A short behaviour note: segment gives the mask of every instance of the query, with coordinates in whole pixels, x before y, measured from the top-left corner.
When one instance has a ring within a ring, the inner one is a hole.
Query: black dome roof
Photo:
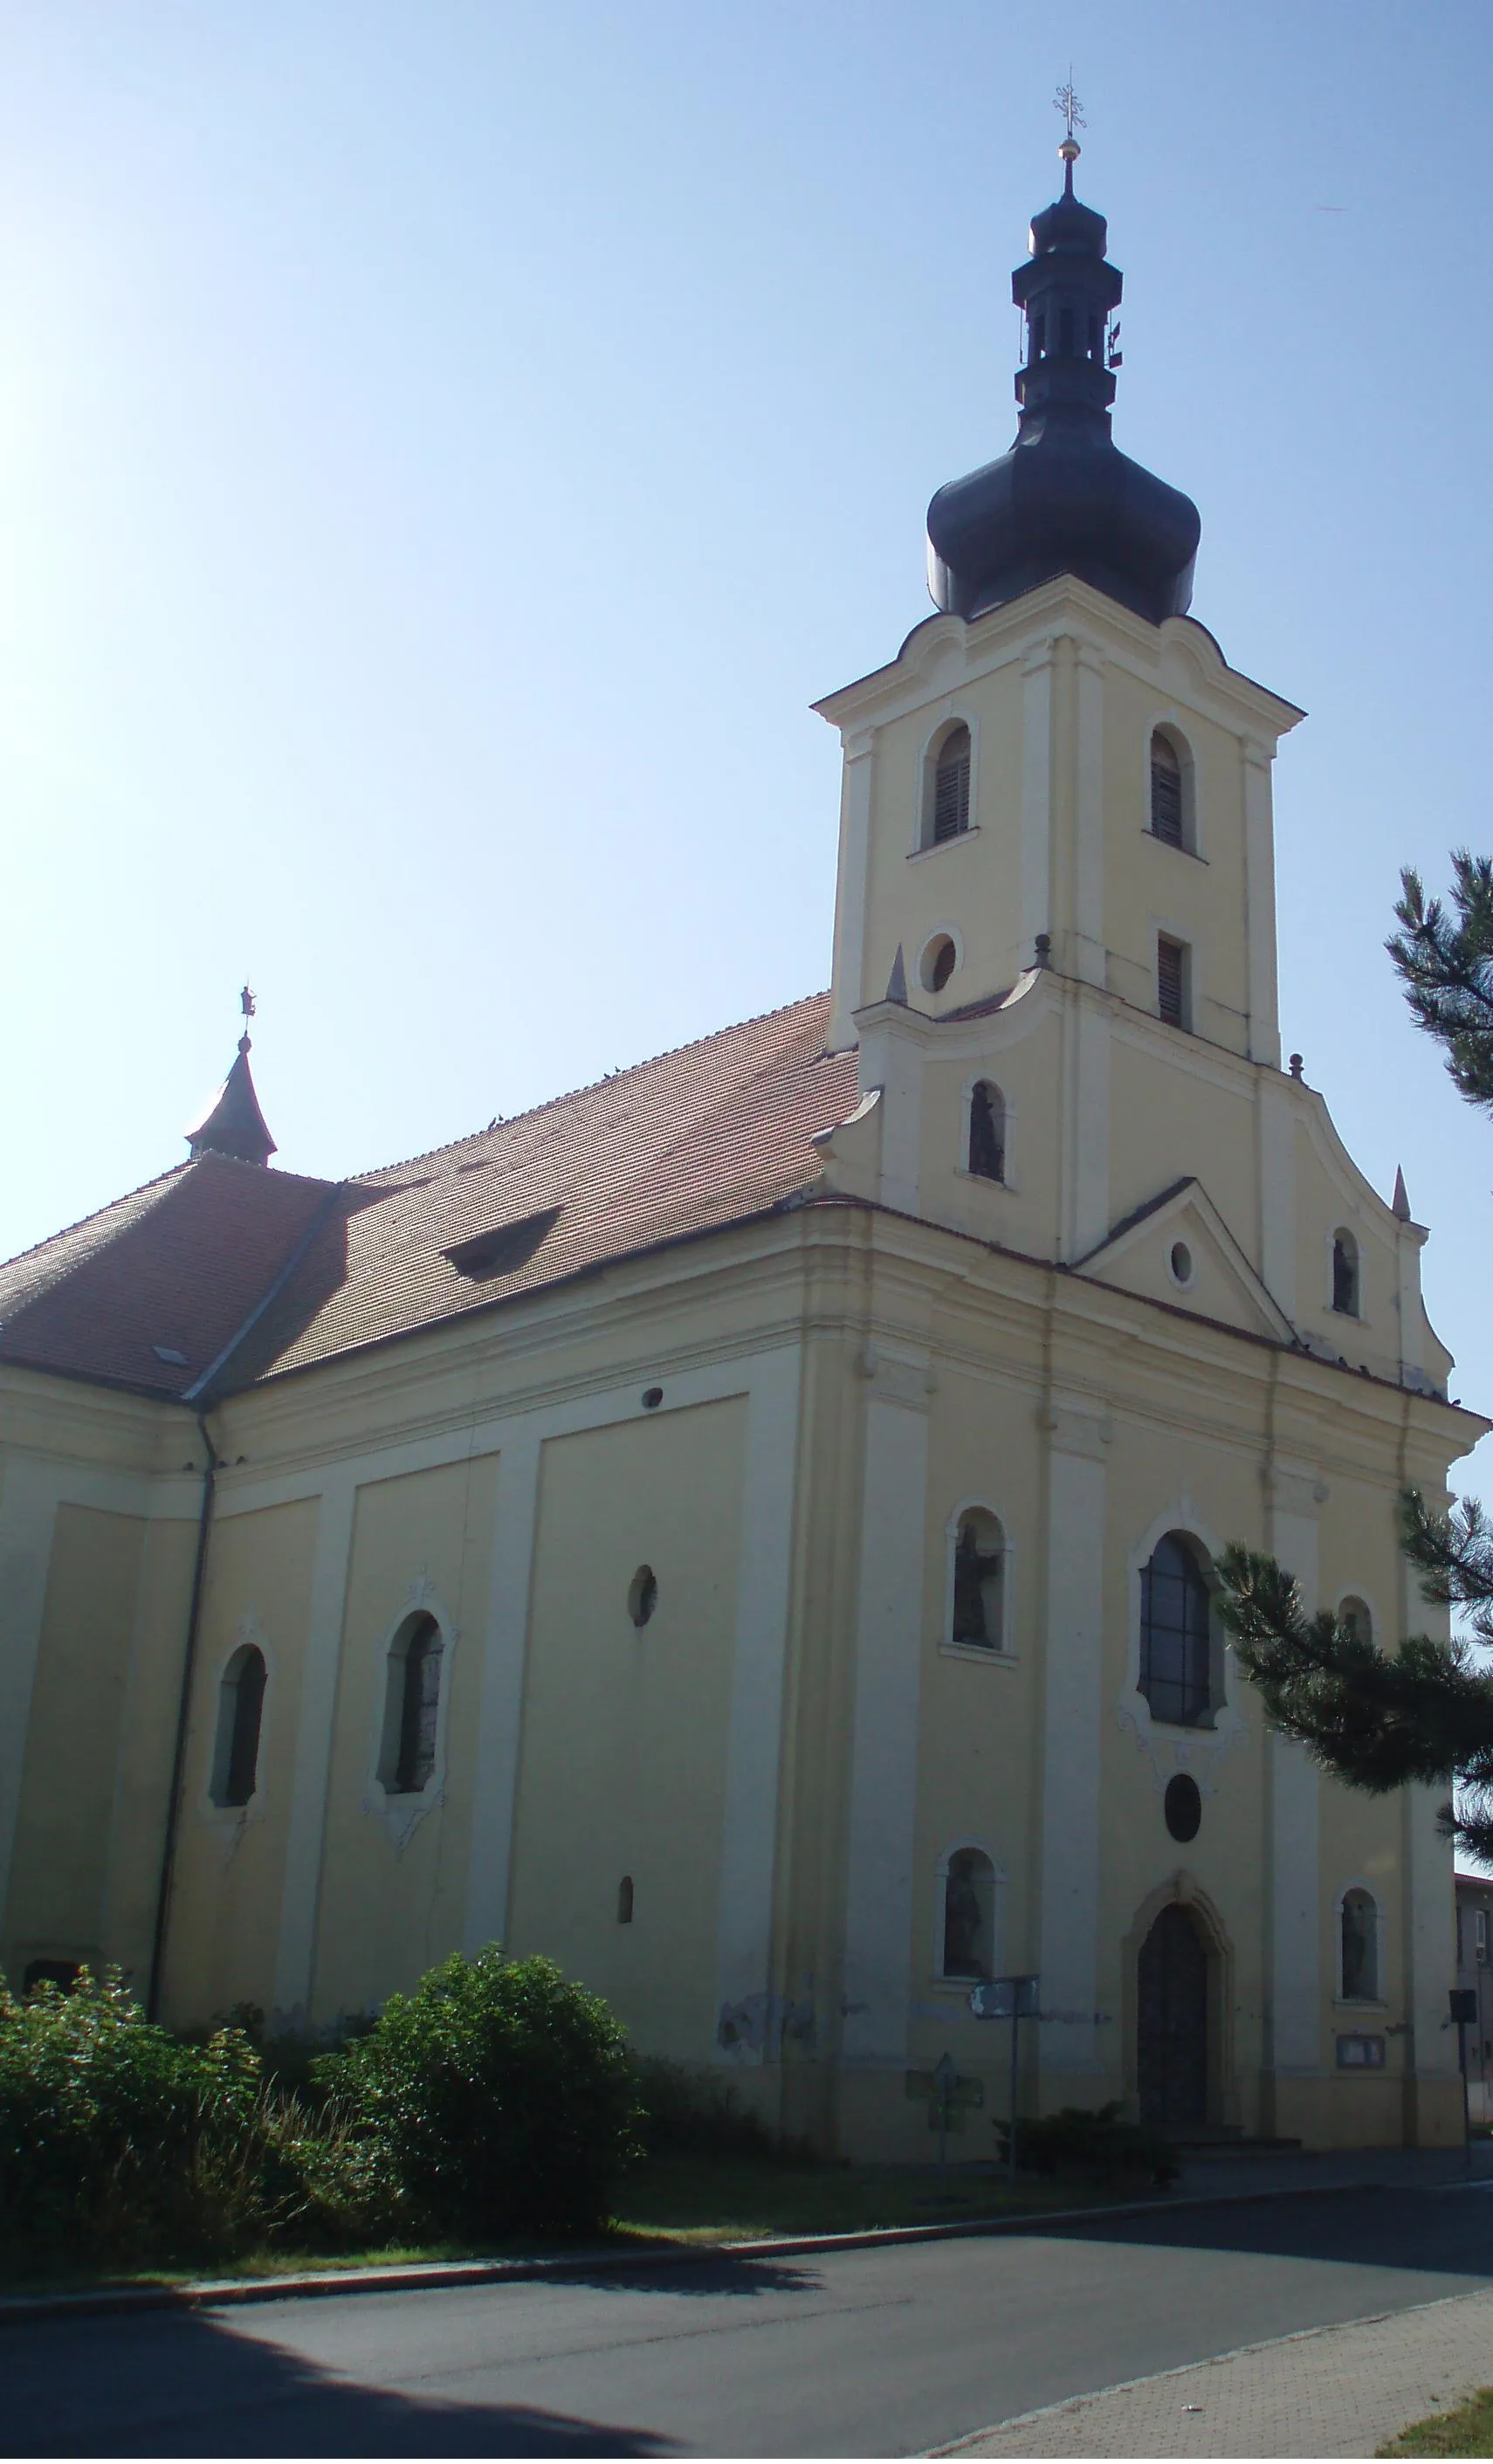
[[[1007,454],[936,492],[928,512],[930,590],[938,607],[969,618],[1007,603],[1060,572],[1071,572],[1153,623],[1187,611],[1201,524],[1193,501],[1120,452],[1111,440],[1109,412],[1118,363],[1109,320],[1122,295],[1123,275],[1107,262],[1107,221],[1072,194],[1072,146],[1065,145],[1065,195],[1033,219],[1030,260],[1013,274],[1013,297],[1027,314],[1027,358],[1015,382],[1021,412],[1017,438]]]

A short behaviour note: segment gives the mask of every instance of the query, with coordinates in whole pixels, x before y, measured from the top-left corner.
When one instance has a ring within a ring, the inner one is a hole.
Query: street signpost
[[[1009,2109],[1010,2119],[1008,2163],[1013,2184],[1017,2173],[1017,2141],[1020,2019],[1040,2017],[1040,1977],[1036,1974],[1018,1974],[983,1980],[973,1988],[969,1997],[970,2008],[977,2019],[1007,2019],[1011,2026]]]
[[[962,2078],[947,2050],[931,2070],[909,2070],[905,2075],[905,2093],[910,2099],[928,2101],[930,2127],[939,2130],[939,2169],[946,2169],[949,2129],[963,2129],[962,2111],[983,2104],[983,2082],[977,2078]]]

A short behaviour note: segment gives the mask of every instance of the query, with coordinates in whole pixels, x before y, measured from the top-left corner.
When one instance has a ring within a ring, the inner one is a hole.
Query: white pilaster
[[[1036,935],[1050,931],[1050,879],[1052,688],[1054,647],[1050,639],[1032,646],[1022,667],[1022,753],[1020,941],[1017,956],[1020,968],[1032,965]]]
[[[1410,1222],[1396,1222],[1397,1303],[1401,1375],[1405,1384],[1415,1387],[1423,1381],[1425,1323],[1421,1296],[1420,1252],[1428,1236],[1422,1226]]]
[[[879,1197],[883,1204],[914,1217],[920,1213],[920,1176],[923,1113],[924,1049],[922,1039],[927,1025],[899,1004],[878,1003],[869,1018],[863,1012],[854,1024],[860,1040],[859,1082],[863,1095],[879,1090],[881,1128]]]
[[[1270,1735],[1270,1872],[1269,1876],[1272,2066],[1277,2074],[1316,2075],[1321,2069],[1321,1900],[1318,1772],[1304,1748],[1277,1734]],[[1278,1562],[1295,1577],[1306,1614],[1314,1614],[1318,1595],[1317,1485],[1311,1472],[1277,1466],[1272,1477],[1271,1549]]]
[[[832,1000],[827,1046],[832,1052],[851,1048],[856,1040],[852,1015],[865,1004],[867,988],[864,985],[866,909],[872,790],[874,733],[868,731],[845,739],[845,748],[832,970]]]
[[[794,1346],[767,1355],[756,1372],[748,1411],[740,1556],[723,1812],[717,1949],[717,2002],[721,2009],[771,1991],[772,1926],[779,1817],[784,1683],[797,1483],[801,1349]],[[744,2049],[738,2058],[759,2061],[772,2048],[772,2031],[766,2030],[758,2052]]]
[[[1065,2023],[1043,2029],[1041,2057],[1043,2070],[1081,2071],[1095,2065],[1093,2017],[1098,1997],[1103,1607],[1103,1572],[1106,1521],[1106,1427],[1092,1404],[1076,1400],[1056,1403],[1048,1416],[1048,1551],[1043,1725],[1042,1890],[1040,1964],[1043,2008],[1065,2013]]]
[[[1072,997],[1064,1022],[1064,1059],[1067,1084],[1066,1118],[1063,1145],[1064,1194],[1061,1257],[1070,1263],[1086,1257],[1105,1240],[1110,1228],[1109,1180],[1110,1018],[1106,1005],[1080,995]]]
[[[1247,737],[1241,745],[1245,836],[1246,926],[1248,941],[1249,1057],[1278,1068],[1281,1057],[1278,1001],[1275,891],[1271,786],[1272,746],[1262,738]]]
[[[1260,1272],[1264,1285],[1288,1318],[1295,1320],[1297,1308],[1296,1104],[1287,1082],[1276,1074],[1262,1074],[1257,1084],[1261,1227]]]
[[[860,1555],[848,1840],[843,2049],[845,2061],[895,2065],[906,2060],[910,1998],[928,1441],[926,1370],[909,1361],[867,1357],[872,1382],[867,1397]]]
[[[320,1493],[292,1781],[274,1996],[276,2021],[283,2026],[304,2025],[309,2018],[317,1933],[335,1710],[357,1490],[353,1474],[344,1467],[334,1474]]]
[[[515,1422],[505,1434],[500,1451],[489,1611],[484,1640],[464,1932],[467,1950],[472,1955],[487,1943],[506,1940],[520,1754],[521,1718],[538,1513],[541,1440],[538,1418]]]
[[[1075,759],[1074,971],[1081,980],[1103,990],[1107,982],[1107,952],[1105,918],[1103,776],[1105,666],[1102,654],[1093,645],[1078,643],[1075,665],[1077,715]]]

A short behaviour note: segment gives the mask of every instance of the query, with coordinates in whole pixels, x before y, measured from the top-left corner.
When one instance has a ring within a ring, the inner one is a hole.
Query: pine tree
[[[1493,1648],[1493,1526],[1471,1499],[1439,1515],[1414,1490],[1402,1495],[1402,1545],[1427,1600],[1464,1610],[1464,1636],[1448,1643],[1414,1634],[1390,1652],[1328,1612],[1306,1616],[1294,1579],[1267,1555],[1234,1546],[1221,1559],[1222,1615],[1233,1635],[1238,1659],[1259,1687],[1271,1724],[1305,1746],[1324,1768],[1352,1787],[1381,1794],[1411,1781],[1450,1781],[1458,1800],[1442,1809],[1442,1828],[1474,1857],[1493,1863],[1493,1676],[1478,1665],[1477,1647]],[[1418,874],[1406,869],[1395,913],[1400,929],[1386,944],[1416,1023],[1441,1045],[1452,1080],[1469,1102],[1493,1111],[1493,860],[1455,851],[1450,905],[1427,899]]]

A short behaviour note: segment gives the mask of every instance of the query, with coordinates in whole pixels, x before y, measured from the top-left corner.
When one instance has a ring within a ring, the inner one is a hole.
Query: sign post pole
[[[1018,2172],[1019,2032],[1021,2017],[1040,2018],[1040,1977],[1034,1973],[985,1979],[974,1987],[969,1997],[970,2009],[978,2019],[1009,2019],[1011,2027],[1009,2091],[1009,2134],[1008,2166],[1013,2186]]]

